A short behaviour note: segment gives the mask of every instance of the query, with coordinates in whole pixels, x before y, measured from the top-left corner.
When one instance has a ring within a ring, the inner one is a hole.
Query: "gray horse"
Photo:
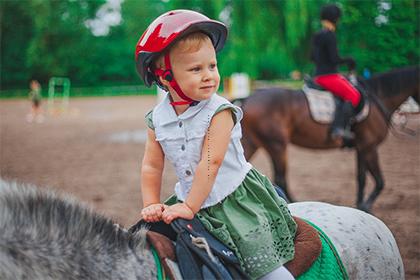
[[[110,220],[94,212],[87,206],[70,197],[63,198],[51,191],[42,190],[34,187],[0,180],[0,279],[156,279],[157,271],[153,256],[146,242],[144,229],[132,234],[115,224]],[[308,202],[290,204],[291,212],[295,215],[309,220],[325,231],[334,244],[351,279],[404,279],[403,265],[399,251],[391,232],[381,221],[371,215],[352,208],[334,206],[326,203]]]

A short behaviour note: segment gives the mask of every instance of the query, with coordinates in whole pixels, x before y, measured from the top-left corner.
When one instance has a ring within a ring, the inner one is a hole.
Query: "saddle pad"
[[[310,112],[313,119],[317,122],[323,124],[329,124],[333,122],[336,105],[335,100],[333,94],[328,91],[324,91],[310,88],[305,84],[302,89],[308,101]],[[356,115],[355,120],[357,122],[364,120],[367,116],[369,112],[369,106],[367,101],[365,98],[365,104],[362,110]]]
[[[322,243],[322,249],[321,253],[317,259],[309,269],[304,273],[295,279],[302,280],[347,280],[349,279],[348,275],[334,246],[331,242],[326,234],[318,227],[309,221],[305,220],[307,222],[315,228],[319,233],[320,238]]]

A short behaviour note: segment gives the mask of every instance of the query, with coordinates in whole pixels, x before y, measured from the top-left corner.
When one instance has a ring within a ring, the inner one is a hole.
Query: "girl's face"
[[[171,52],[170,56],[174,77],[180,87],[184,93],[186,95],[192,99],[198,101],[205,100],[211,97],[211,95],[217,91],[220,83],[220,78],[217,66],[217,62],[215,50],[210,40],[204,40],[198,50],[188,51],[182,51],[178,48],[176,48]],[[177,94],[172,94],[174,100],[181,100]]]

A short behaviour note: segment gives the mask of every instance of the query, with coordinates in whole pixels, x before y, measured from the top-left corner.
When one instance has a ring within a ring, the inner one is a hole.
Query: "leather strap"
[[[160,69],[156,69],[155,71],[155,75],[162,77],[164,79],[169,82],[170,86],[175,90],[178,95],[184,101],[174,101],[170,103],[170,104],[174,106],[181,105],[188,105],[197,102],[184,94],[182,90],[179,86],[174,77],[170,61],[169,53],[165,53],[164,59],[166,70]]]
[[[169,276],[171,280],[176,278],[172,270],[168,265],[167,260],[168,259],[174,262],[177,262],[174,245],[170,239],[163,235],[159,233],[151,231],[148,231],[146,235],[147,240],[156,251],[159,257],[160,261],[164,268],[165,274]]]
[[[318,233],[316,229],[303,220],[299,218],[294,216],[293,218],[297,224],[297,230],[294,241],[295,247],[295,254],[294,259],[290,261],[285,264],[286,267],[295,278],[307,271],[311,267],[314,262],[319,256],[322,250],[322,244]]]

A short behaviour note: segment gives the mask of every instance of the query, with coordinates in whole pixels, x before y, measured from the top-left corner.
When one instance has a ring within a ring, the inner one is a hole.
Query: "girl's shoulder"
[[[212,105],[214,106],[215,114],[216,114],[224,110],[231,110],[232,112],[232,116],[234,120],[235,123],[239,122],[242,119],[243,115],[241,108],[231,103],[230,101],[223,97],[219,95],[215,94],[215,95],[212,99],[214,100]]]
[[[144,119],[145,117],[145,122],[148,127],[153,130],[155,129],[153,122],[153,109],[151,110],[147,113],[146,112]]]
[[[209,104],[213,106],[218,106],[222,104],[229,104],[234,105],[231,102],[224,97],[216,93],[215,94],[214,93],[210,99],[210,100]]]

